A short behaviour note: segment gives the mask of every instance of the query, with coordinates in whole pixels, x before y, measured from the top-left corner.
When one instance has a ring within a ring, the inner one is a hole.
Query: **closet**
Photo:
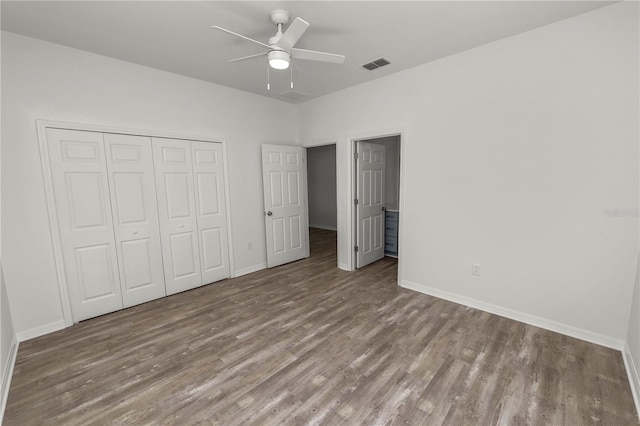
[[[230,277],[221,143],[216,143],[50,128],[46,128],[55,214],[68,293],[74,322],[142,303]]]

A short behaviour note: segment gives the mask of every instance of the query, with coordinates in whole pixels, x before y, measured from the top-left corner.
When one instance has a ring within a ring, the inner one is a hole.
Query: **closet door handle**
[[[132,232],[133,234],[137,234],[139,232],[137,230],[133,230]]]
[[[272,216],[273,213],[270,211],[269,210],[266,214],[268,215],[266,216]]]
[[[180,228],[184,228],[184,224],[180,224],[179,226]]]

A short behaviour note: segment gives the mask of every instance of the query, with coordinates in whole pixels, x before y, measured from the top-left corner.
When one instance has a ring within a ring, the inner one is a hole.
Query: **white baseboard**
[[[627,343],[625,343],[622,353],[625,366],[635,405],[637,414],[640,417],[640,371],[634,360],[629,347]]]
[[[625,345],[625,341],[600,334],[562,323],[557,322],[533,315],[528,314],[507,308],[437,289],[421,284],[411,282],[404,280],[399,286],[460,304],[484,311],[521,322],[589,342],[621,351]]]
[[[235,270],[234,276],[232,277],[239,277],[245,275],[262,270],[267,268],[267,264],[265,263],[260,263],[246,268]]]
[[[0,385],[0,425],[4,417],[4,414],[8,397],[11,380],[15,364],[18,350],[19,342],[15,335],[11,344],[5,365],[3,367]]]
[[[35,338],[50,333],[64,329],[66,326],[64,320],[60,320],[52,323],[47,324],[23,331],[17,333],[17,338],[19,342],[21,342]]]
[[[311,228],[315,228],[332,231],[336,231],[337,233],[337,228],[335,227],[327,226],[323,225],[311,224],[308,226]]]

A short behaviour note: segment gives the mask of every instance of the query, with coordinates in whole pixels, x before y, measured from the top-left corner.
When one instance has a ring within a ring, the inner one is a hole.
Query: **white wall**
[[[297,144],[297,114],[295,106],[244,92],[5,32],[2,38],[2,124],[3,154],[2,158],[3,232],[2,236],[4,272],[15,325],[19,335],[49,331],[61,324],[62,313],[56,277],[36,132],[36,119],[98,124],[120,127],[225,137],[227,145],[235,271],[247,271],[264,266],[266,260],[262,198],[260,145],[264,143]],[[253,250],[248,250],[249,241],[253,242]]]
[[[11,315],[11,309],[10,309],[4,282],[4,274],[2,271],[2,245],[0,245],[0,424],[2,420],[11,382],[11,375],[16,354],[18,349],[18,345]],[[0,196],[0,218],[2,214],[2,199]],[[0,58],[0,76],[2,68],[2,58]],[[2,227],[0,224],[0,240],[2,235]],[[0,33],[0,43],[2,38]],[[0,115],[1,113],[1,104],[0,106]],[[2,175],[0,172],[0,181]]]
[[[335,144],[307,148],[307,174],[309,218],[310,227],[315,227],[332,230],[337,230],[336,180],[336,148]]]
[[[17,350],[17,341],[12,319],[11,312],[6,294],[6,290],[2,265],[2,247],[0,243],[0,424],[2,421],[12,374],[15,357]],[[0,218],[2,210],[2,199],[0,196]],[[2,59],[0,56],[0,71],[2,68]],[[0,240],[1,238],[1,221],[0,219]],[[1,104],[0,106],[0,116],[1,114]],[[0,162],[0,172],[1,170],[1,160]],[[0,183],[1,181],[1,172],[0,174]],[[1,33],[0,35],[0,43],[1,41]]]
[[[327,139],[338,140],[339,230],[345,230],[350,216],[348,166],[349,138],[400,128],[403,132],[403,187],[401,214],[401,277],[403,285],[619,348],[626,338],[638,249],[638,217],[605,217],[605,210],[638,208],[638,3],[619,3],[301,104],[300,113],[300,138],[304,145]],[[349,251],[349,235],[339,237],[340,264],[345,264]],[[481,278],[470,274],[470,263],[482,264]]]

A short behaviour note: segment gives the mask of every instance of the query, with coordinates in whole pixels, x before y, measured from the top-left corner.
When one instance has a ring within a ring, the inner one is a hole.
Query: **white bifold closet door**
[[[226,278],[230,276],[222,154],[221,144],[73,130],[48,128],[46,132],[53,187],[54,208],[69,298],[74,322],[97,316]]]
[[[75,322],[148,301],[165,295],[165,290],[156,207],[151,140],[147,138],[60,129],[47,129],[47,134],[63,258],[73,318]]]
[[[191,289],[229,276],[229,266],[227,244],[226,215],[222,168],[222,158],[220,144],[159,138],[153,138],[153,145],[164,266],[167,295]]]
[[[47,133],[58,220],[66,278],[74,322],[123,308],[112,219],[104,146],[103,134],[55,129],[47,129]]]
[[[224,187],[224,180],[221,144],[193,141],[191,145],[195,193],[197,223],[201,270],[203,284],[215,282],[230,276],[228,253],[226,206]]]
[[[166,296],[162,259],[151,142],[151,138],[138,136],[109,134],[104,134],[111,201],[120,278],[124,308]]]

